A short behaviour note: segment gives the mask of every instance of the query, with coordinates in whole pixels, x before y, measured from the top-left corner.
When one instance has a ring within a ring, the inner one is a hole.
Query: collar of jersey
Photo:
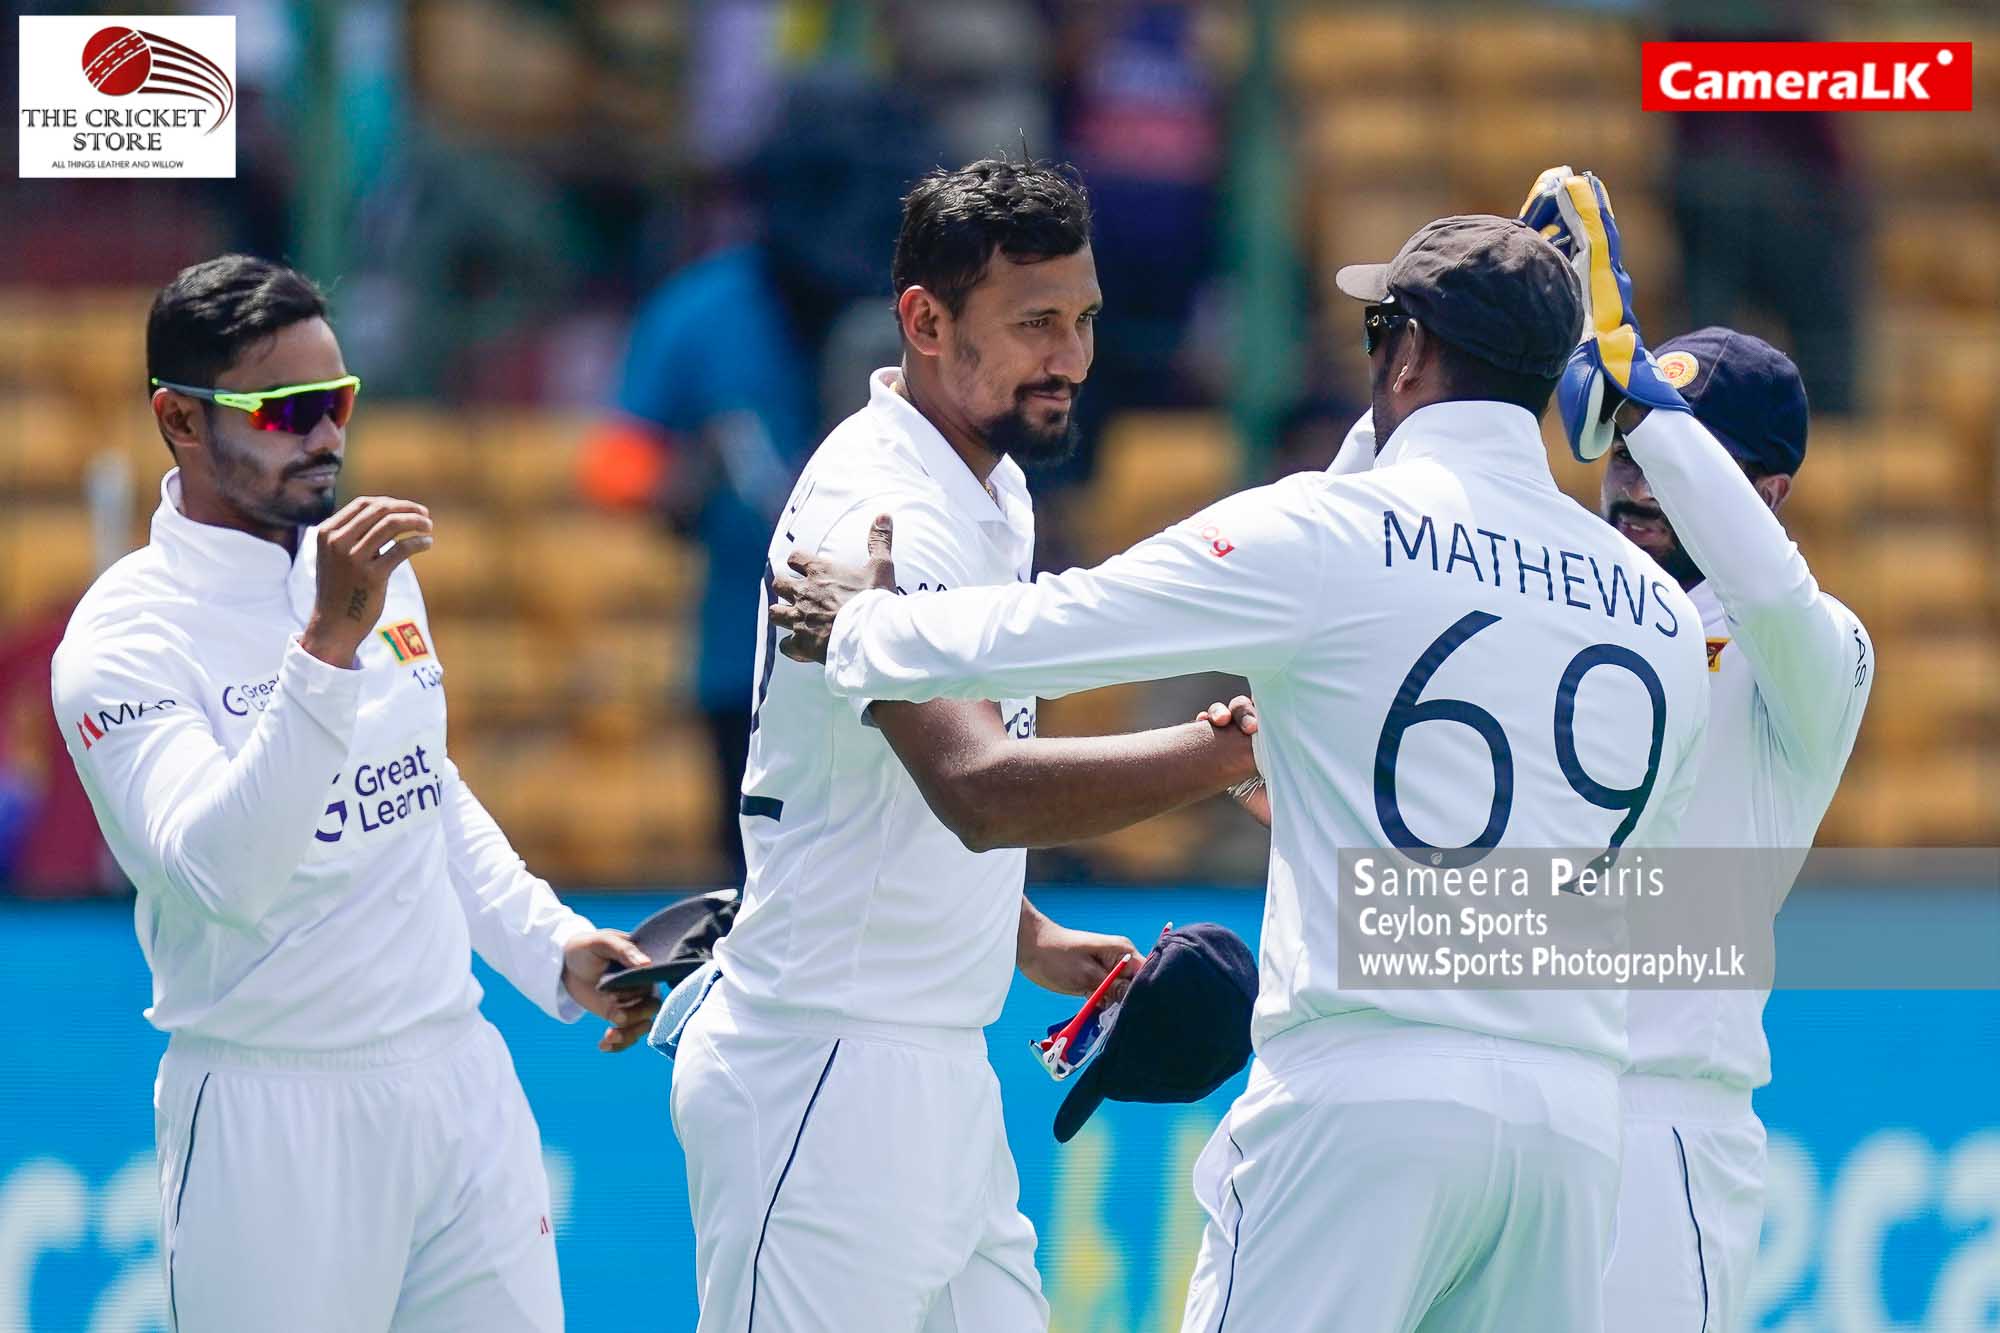
[[[180,481],[177,467],[166,474],[161,483],[161,503],[151,523],[151,541],[190,584],[242,593],[258,592],[283,593],[294,568],[292,557],[279,545],[244,532],[189,520],[179,507]]]
[[[1025,510],[1029,503],[1024,474],[1013,458],[1003,457],[989,478],[1001,501],[998,505],[949,442],[895,386],[900,382],[900,370],[886,366],[871,375],[871,408],[886,419],[896,432],[911,442],[925,471],[944,488],[954,508],[977,521],[1014,525],[1008,510],[1018,505]]]
[[[1540,479],[1552,488],[1554,484],[1537,419],[1523,407],[1491,401],[1452,401],[1431,404],[1413,411],[1397,428],[1380,450],[1376,467],[1431,457],[1451,469],[1476,466]]]

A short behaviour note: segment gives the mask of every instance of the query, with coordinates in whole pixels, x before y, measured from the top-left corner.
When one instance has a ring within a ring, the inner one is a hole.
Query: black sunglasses
[[[1392,329],[1411,322],[1411,316],[1389,304],[1370,304],[1364,308],[1363,331],[1364,354],[1370,357]]]

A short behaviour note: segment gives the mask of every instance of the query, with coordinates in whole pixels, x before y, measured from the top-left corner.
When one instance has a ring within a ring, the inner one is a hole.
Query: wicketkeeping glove
[[[1631,306],[1631,280],[1622,262],[1621,243],[1607,193],[1594,174],[1577,175],[1564,166],[1542,172],[1519,216],[1570,258],[1582,283],[1585,306],[1585,340],[1571,356],[1557,389],[1558,406],[1574,456],[1585,463],[1599,458],[1610,446],[1614,429],[1607,418],[1620,399],[1629,398],[1653,410],[1690,410],[1678,391],[1662,377],[1650,352],[1645,348]]]

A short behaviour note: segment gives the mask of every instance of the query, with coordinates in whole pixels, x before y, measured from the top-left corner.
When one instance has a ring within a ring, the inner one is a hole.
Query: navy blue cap
[[[1257,992],[1257,963],[1250,949],[1238,935],[1215,923],[1197,923],[1181,928],[1167,928],[1132,981],[1115,1022],[1096,1058],[1082,1071],[1058,1111],[1053,1127],[1056,1140],[1067,1143],[1105,1099],[1136,1102],[1181,1103],[1201,1100],[1242,1069],[1251,1055],[1250,1023]]]
[[[1681,393],[1696,417],[1738,460],[1767,473],[1795,474],[1803,462],[1807,440],[1809,404],[1797,366],[1783,352],[1754,335],[1712,325],[1678,337],[1653,349],[1661,376]]]
[[[653,961],[648,966],[632,968],[609,966],[597,982],[596,989],[607,992],[676,984],[712,958],[715,944],[732,927],[741,903],[741,889],[730,888],[684,898],[652,914],[629,933],[633,943]]]

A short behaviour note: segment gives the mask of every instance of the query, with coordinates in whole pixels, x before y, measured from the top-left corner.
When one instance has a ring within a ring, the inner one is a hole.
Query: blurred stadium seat
[[[0,622],[12,622],[65,607],[85,591],[94,576],[94,551],[89,512],[76,501],[24,504],[9,501],[4,524],[0,522]]]
[[[1228,423],[1219,414],[1204,412],[1146,412],[1126,414],[1107,424],[1099,450],[1097,474],[1078,518],[1080,544],[1095,560],[1122,549],[1201,508],[1235,488],[1242,454]]]

